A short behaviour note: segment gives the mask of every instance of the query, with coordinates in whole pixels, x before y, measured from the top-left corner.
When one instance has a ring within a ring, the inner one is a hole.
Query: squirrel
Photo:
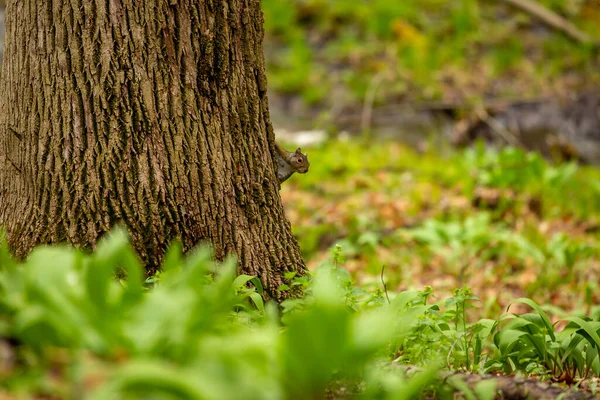
[[[301,152],[301,148],[297,148],[295,152],[288,152],[276,143],[275,144],[275,157],[277,161],[277,175],[280,184],[289,178],[293,174],[296,172],[303,174],[308,171],[310,164],[306,154]]]

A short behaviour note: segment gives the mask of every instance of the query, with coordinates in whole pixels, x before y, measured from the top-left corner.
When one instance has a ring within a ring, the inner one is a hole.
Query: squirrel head
[[[305,173],[309,170],[310,163],[307,157],[307,154],[301,152],[301,148],[297,148],[295,152],[291,154],[289,162],[298,173]]]

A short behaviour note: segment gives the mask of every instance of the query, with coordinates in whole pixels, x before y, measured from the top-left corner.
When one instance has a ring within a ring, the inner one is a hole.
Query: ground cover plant
[[[143,285],[142,270],[122,231],[114,231],[91,256],[67,247],[39,247],[23,266],[15,263],[2,246],[0,281],[0,316],[4,350],[14,352],[2,364],[2,390],[17,396],[41,396],[53,398],[82,398],[107,399],[133,397],[204,399],[243,398],[296,398],[322,395],[333,376],[348,379],[364,379],[365,390],[388,398],[401,389],[416,393],[435,379],[430,370],[409,380],[400,375],[374,369],[372,358],[380,352],[382,357],[391,339],[402,337],[400,328],[378,329],[394,319],[392,307],[360,313],[350,311],[343,291],[349,282],[338,267],[324,266],[306,286],[307,296],[295,310],[286,313],[285,327],[281,326],[277,308],[273,303],[264,304],[257,291],[258,281],[248,276],[235,276],[235,262],[231,260],[218,266],[212,261],[210,249],[204,248],[183,259],[178,245],[172,247],[160,275]],[[400,313],[407,305],[404,301],[395,310]],[[253,289],[247,287],[246,282],[256,285]],[[419,313],[412,312],[411,320]]]
[[[600,293],[598,289],[600,193],[598,170],[572,163],[552,164],[537,154],[513,148],[494,150],[481,146],[440,156],[434,152],[420,153],[394,142],[343,142],[335,141],[308,150],[318,161],[308,175],[291,180],[282,190],[282,197],[309,266],[313,269],[329,256],[329,247],[341,244],[346,267],[362,285],[379,286],[382,267],[388,287],[395,291],[430,286],[444,296],[450,295],[454,288],[468,285],[483,301],[481,317],[501,313],[515,298],[528,297],[548,307],[588,314],[596,312]]]
[[[597,230],[599,188],[592,183],[600,172],[571,164],[553,165],[532,154],[512,149],[497,151],[479,148],[442,156],[432,153],[421,155],[399,145],[332,142],[309,150],[322,161],[307,175],[290,179],[281,192],[312,271],[308,276],[287,275],[289,281],[281,290],[291,289],[298,295],[278,305],[263,300],[260,282],[252,276],[236,276],[234,259],[215,265],[206,247],[182,257],[180,245],[173,243],[160,274],[146,279],[123,231],[115,231],[90,255],[68,247],[39,247],[24,264],[13,261],[2,244],[0,260],[0,393],[11,398],[240,398],[341,398],[493,398],[500,384],[485,380],[473,386],[452,372],[516,374],[568,384],[577,383],[593,393],[599,375],[600,317],[597,306]],[[338,153],[352,155],[340,164]]]

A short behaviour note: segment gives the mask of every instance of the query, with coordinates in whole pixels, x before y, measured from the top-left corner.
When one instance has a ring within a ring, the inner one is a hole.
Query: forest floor
[[[331,256],[331,249],[339,244],[344,260],[344,266],[362,286],[383,289],[382,276],[389,292],[432,286],[437,298],[445,298],[457,287],[468,286],[482,301],[471,316],[475,318],[498,316],[514,300],[521,297],[531,298],[558,318],[567,312],[600,317],[600,241],[600,170],[571,163],[551,164],[536,154],[508,148],[498,151],[477,147],[465,150],[448,150],[444,156],[436,149],[420,154],[409,147],[393,142],[362,142],[337,140],[303,150],[308,152],[312,167],[306,175],[296,175],[283,185],[282,196],[287,213],[310,268],[314,269]]]
[[[496,150],[479,145],[469,149],[438,148],[433,140],[421,153],[396,141],[343,140],[337,139],[302,149],[308,153],[312,169],[305,175],[296,175],[283,185],[281,194],[288,216],[310,269],[315,271],[335,258],[350,274],[355,286],[350,298],[359,298],[369,292],[393,299],[403,298],[405,291],[416,290],[441,307],[443,315],[454,315],[452,305],[463,300],[461,311],[475,333],[485,325],[516,314],[532,319],[530,298],[541,307],[535,311],[547,314],[553,330],[568,337],[569,319],[575,316],[598,321],[600,314],[600,169],[571,163],[551,162],[534,153],[512,148]],[[509,368],[500,376],[478,374],[493,364],[488,360],[485,368],[456,376],[459,382],[470,382],[462,391],[472,390],[477,398],[489,398],[478,394],[476,386],[492,380],[507,398],[595,398],[597,379],[550,378],[549,368],[531,361],[523,350],[517,359],[523,361],[525,374],[514,376]],[[331,398],[351,398],[352,386],[342,383],[331,387]],[[429,356],[409,354],[400,359],[419,364]],[[581,391],[564,391],[573,384]],[[422,339],[412,345],[419,350]]]
[[[537,4],[588,36],[589,42],[574,39],[536,15],[514,6],[515,2],[411,0],[400,2],[382,0],[367,2],[318,0],[285,2],[264,0],[266,51],[271,113],[278,132],[321,129],[321,143],[308,148],[311,169],[307,175],[294,177],[282,188],[282,198],[310,268],[314,268],[331,256],[330,250],[338,243],[345,257],[345,266],[362,285],[382,288],[382,272],[389,291],[432,286],[438,298],[445,298],[455,288],[468,285],[482,301],[471,317],[496,316],[518,297],[530,297],[560,318],[566,312],[598,315],[600,260],[600,170],[560,161],[566,158],[580,158],[589,163],[600,163],[600,99],[592,88],[600,86],[600,5],[596,2],[539,0]],[[499,144],[541,150],[547,158],[516,149],[492,150],[478,146],[459,150],[449,144],[471,144],[479,138]],[[292,147],[305,140],[307,135],[278,135]]]

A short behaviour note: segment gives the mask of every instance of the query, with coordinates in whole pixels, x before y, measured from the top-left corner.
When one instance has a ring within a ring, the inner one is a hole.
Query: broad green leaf
[[[552,340],[552,341],[556,341],[555,333],[551,324],[546,314],[536,303],[531,300],[527,298],[520,298],[511,303],[511,305],[515,303],[523,303],[529,306],[535,310],[539,315],[541,317],[545,327]],[[510,309],[510,304],[509,307]]]
[[[496,393],[497,382],[492,379],[487,379],[479,382],[475,384],[475,391],[478,400],[492,400],[496,398],[497,392]]]
[[[600,349],[600,337],[597,332],[600,326],[600,323],[596,322],[586,321],[584,319],[577,317],[568,317],[563,320],[569,321],[574,323],[580,327],[582,332],[588,341],[598,349]]]
[[[117,398],[143,398],[144,394],[151,397],[161,394],[175,396],[177,398],[194,400],[217,399],[225,390],[219,386],[219,382],[211,381],[198,375],[193,380],[191,375],[167,364],[154,361],[133,361],[116,369],[113,373],[113,377],[89,397],[90,400],[111,400]]]
[[[242,275],[237,276],[232,283],[232,288],[237,289],[244,286],[255,278],[254,276],[246,275],[242,274]]]
[[[502,355],[507,355],[511,352],[513,348],[521,343],[521,338],[530,334],[519,330],[507,329],[501,329],[495,336],[494,340],[496,345],[500,351]]]
[[[258,293],[254,292],[253,292],[249,294],[249,296],[252,300],[259,311],[264,314],[265,310],[263,298]]]

